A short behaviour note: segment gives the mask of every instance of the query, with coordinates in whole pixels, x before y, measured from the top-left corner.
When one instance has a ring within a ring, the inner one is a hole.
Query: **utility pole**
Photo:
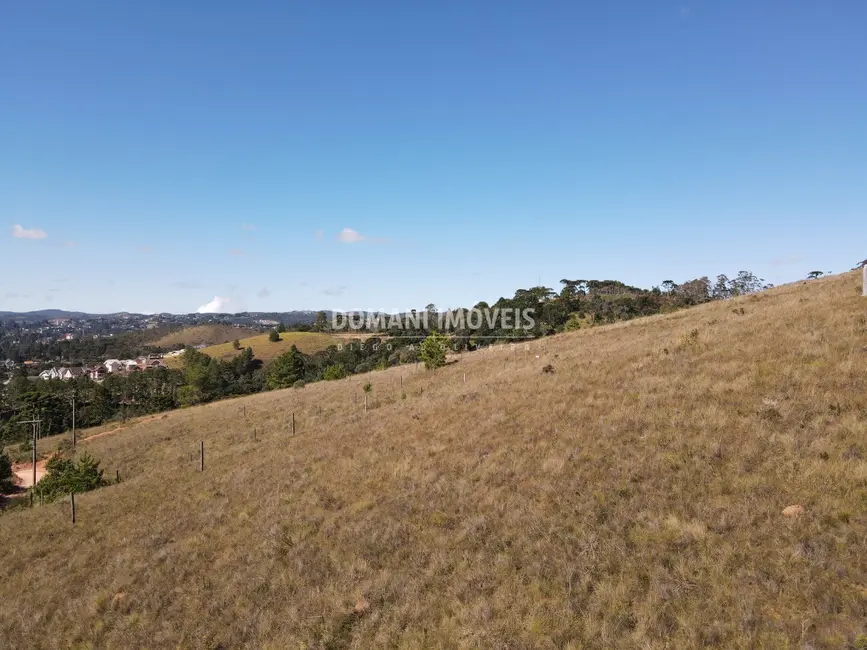
[[[40,419],[32,419],[34,420],[20,422],[23,424],[31,424],[32,430],[32,445],[33,481],[33,486],[34,490],[37,482],[37,451],[38,427],[40,423]]]
[[[75,418],[76,414],[75,407],[75,395],[73,392],[72,401],[72,446],[74,450],[76,446],[76,425]]]

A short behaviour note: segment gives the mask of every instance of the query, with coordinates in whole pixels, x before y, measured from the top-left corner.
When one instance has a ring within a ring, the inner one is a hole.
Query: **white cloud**
[[[213,300],[201,306],[197,309],[197,313],[205,314],[206,313],[227,313],[225,307],[232,301],[228,298],[215,296]]]
[[[337,239],[341,242],[346,243],[358,243],[364,241],[365,237],[358,232],[350,228],[345,228],[337,235]]]
[[[783,266],[795,264],[799,263],[803,260],[798,256],[789,256],[787,257],[778,257],[771,261],[772,266]]]
[[[12,229],[12,235],[16,238],[38,240],[47,238],[47,233],[43,230],[38,228],[26,229],[19,224],[15,224]]]
[[[347,287],[345,285],[337,287],[330,288],[326,288],[323,293],[328,296],[339,296],[343,294]]]

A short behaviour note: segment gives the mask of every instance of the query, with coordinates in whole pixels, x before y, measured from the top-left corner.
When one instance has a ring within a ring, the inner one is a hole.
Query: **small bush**
[[[439,368],[446,364],[446,349],[449,343],[449,338],[445,335],[434,332],[424,339],[420,346],[420,356],[425,365],[428,370]]]
[[[549,364],[542,368],[542,372],[545,374],[554,374],[555,371],[553,365]]]
[[[364,384],[362,388],[365,393],[370,393],[372,389],[372,384],[368,382],[369,383]]]
[[[234,350],[239,350],[241,349],[241,345],[239,339],[235,339],[232,344]]]
[[[678,347],[682,349],[689,347],[695,347],[698,343],[699,337],[699,333],[698,329],[692,329],[689,333],[681,335]]]
[[[269,341],[272,342],[277,342],[281,340],[279,332],[276,330],[272,330],[269,334]]]
[[[305,380],[300,379],[293,383],[293,388],[303,388],[306,384]]]
[[[326,367],[323,376],[324,379],[328,381],[338,380],[348,376],[345,367],[341,364],[334,364]]]
[[[99,462],[86,452],[76,461],[56,456],[49,460],[46,466],[47,474],[36,486],[35,492],[46,501],[50,501],[73,492],[78,493],[89,491],[107,484],[107,482],[103,477],[104,470],[99,468]]]

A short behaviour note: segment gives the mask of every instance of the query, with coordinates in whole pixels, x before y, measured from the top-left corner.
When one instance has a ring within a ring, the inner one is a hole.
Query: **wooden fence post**
[[[296,432],[295,412],[293,412],[292,415],[292,435],[294,436]]]
[[[72,524],[74,525],[76,522],[76,510],[74,492],[70,492],[71,500],[71,512]]]

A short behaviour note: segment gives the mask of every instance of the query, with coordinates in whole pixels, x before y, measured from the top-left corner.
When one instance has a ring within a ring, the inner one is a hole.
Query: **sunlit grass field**
[[[627,648],[852,648],[867,631],[867,306],[857,274],[851,273],[679,312],[570,333],[522,345],[463,355],[435,372],[404,367],[175,411],[78,445],[101,460],[109,477],[120,469],[124,482],[76,497],[78,521],[73,527],[66,501],[0,515],[0,640],[9,648]],[[790,504],[804,507],[801,517],[781,514]],[[199,441],[205,441],[205,472],[199,472]],[[371,382],[366,410],[359,385]]]

